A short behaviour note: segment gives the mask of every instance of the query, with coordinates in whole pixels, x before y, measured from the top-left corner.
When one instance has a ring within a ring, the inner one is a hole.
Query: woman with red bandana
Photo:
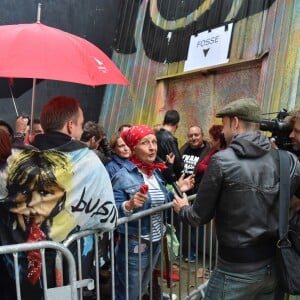
[[[165,164],[161,163],[155,163],[157,152],[157,140],[154,131],[146,125],[131,126],[129,129],[121,133],[121,136],[132,152],[132,157],[123,164],[123,168],[118,171],[112,179],[115,202],[119,212],[119,217],[129,216],[135,213],[159,206],[165,203],[172,201],[172,194],[167,191],[164,180],[161,175],[161,171],[167,168]],[[138,299],[141,284],[141,295],[146,293],[152,272],[160,254],[162,233],[166,230],[160,212],[150,215],[139,220],[128,222],[128,245],[126,245],[125,234],[125,225],[123,224],[118,227],[119,235],[119,239],[116,246],[115,265],[115,272],[116,300],[126,299],[126,294],[128,290],[128,299]],[[179,181],[179,187],[183,192],[191,188],[193,184],[193,178],[189,178]],[[128,284],[126,281],[126,270],[128,267]],[[125,254],[128,249],[128,266]]]

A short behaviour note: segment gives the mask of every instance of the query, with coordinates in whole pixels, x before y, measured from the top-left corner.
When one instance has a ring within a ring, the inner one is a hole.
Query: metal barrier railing
[[[169,259],[168,269],[166,269],[166,262],[162,258],[156,266],[149,284],[149,299],[162,299],[163,293],[169,295],[171,299],[194,299],[195,295],[204,297],[206,286],[213,268],[216,264],[217,252],[217,243],[215,237],[213,220],[208,224],[196,229],[196,233],[191,234],[191,227],[175,221],[172,202],[153,208],[141,212],[135,213],[128,217],[119,218],[117,225],[125,224],[125,241],[128,246],[128,224],[133,221],[138,221],[140,234],[141,222],[141,218],[158,213],[162,220],[165,213],[169,216],[168,221],[173,229],[175,225],[179,232],[177,232],[179,244],[178,258],[173,255],[168,255]],[[114,232],[105,233],[109,235],[110,241],[108,245],[110,256],[110,270],[109,275],[110,295],[103,296],[101,282],[101,257],[99,257],[99,246],[102,242],[102,231],[96,230],[86,230],[73,234],[67,238],[63,244],[48,241],[2,246],[0,248],[0,255],[13,253],[15,268],[17,299],[21,299],[20,280],[18,276],[18,253],[39,249],[42,259],[42,266],[46,266],[45,257],[45,249],[49,248],[57,251],[58,262],[64,261],[63,266],[67,265],[69,278],[69,284],[62,286],[47,288],[47,278],[46,267],[42,268],[42,279],[44,295],[44,299],[66,300],[71,299],[88,299],[83,292],[87,289],[94,292],[90,299],[115,299],[116,288],[114,280],[115,276],[115,272],[114,268],[115,262],[114,252],[115,246]],[[94,254],[93,268],[95,269],[93,278],[83,278],[82,269],[82,244],[85,238],[90,236],[93,240]],[[169,249],[175,244],[175,236],[171,235],[169,242],[169,248],[166,245],[166,239],[161,239],[161,249]],[[184,252],[187,257],[191,254],[195,254],[195,262],[185,261],[183,256]],[[67,249],[76,244],[76,255]],[[192,253],[191,244],[195,239],[195,253]],[[199,230],[203,230],[203,239],[199,241]],[[125,251],[125,260],[128,264],[128,251]],[[128,268],[126,268],[126,284],[128,284]],[[155,290],[158,286],[160,289],[160,294],[156,294]],[[141,257],[139,257],[139,263],[137,267],[140,273],[140,261]],[[140,300],[142,297],[140,284],[139,288]],[[131,300],[129,298],[128,291],[126,291],[126,299]],[[196,196],[190,196],[189,199],[193,200]]]
[[[22,243],[18,244],[1,246],[0,249],[0,255],[8,254],[12,254],[14,259],[14,265],[16,289],[16,295],[18,300],[24,299],[22,297],[21,284],[19,274],[19,252],[26,252],[34,250],[39,250],[41,255],[42,265],[42,281],[44,297],[45,300],[61,299],[68,300],[73,300],[77,298],[77,289],[86,286],[92,289],[93,287],[93,281],[88,279],[83,281],[77,281],[76,274],[76,266],[74,258],[72,253],[66,247],[59,243],[51,241],[39,241],[41,242],[27,243]],[[45,258],[45,249],[52,249],[62,254],[67,263],[68,269],[69,284],[64,286],[54,287],[48,288],[47,283],[47,268]]]
[[[203,240],[203,246],[197,235],[200,229],[196,228],[196,258],[194,263],[184,261],[183,256],[183,236],[187,233],[183,230],[188,230],[188,243],[187,241],[188,255],[191,251],[191,226],[183,225],[180,221],[179,228],[179,239],[180,249],[177,257],[170,256],[170,270],[166,270],[162,260],[155,268],[155,273],[159,279],[158,283],[164,293],[170,296],[170,300],[176,293],[177,299],[191,299],[196,295],[204,296],[204,292],[207,282],[216,263],[217,251],[217,244],[214,233],[214,222],[212,221],[208,224],[204,225],[202,229],[204,233]],[[163,216],[164,213],[169,212],[169,224],[174,227],[173,203],[169,203],[140,212],[135,213],[130,216],[119,218],[117,225],[125,224],[125,238],[128,244],[128,224],[133,221],[140,221],[144,217],[159,213]],[[88,235],[93,235],[95,242],[95,253],[98,253],[99,234],[102,232],[95,230],[88,230],[74,234],[67,239],[64,244],[67,248],[72,243],[76,241],[78,251],[81,249],[80,240]],[[95,260],[95,267],[96,271],[95,280],[95,299],[101,299],[100,277],[99,274],[101,269],[99,263],[100,259],[96,255]],[[149,299],[157,299],[153,290],[155,283],[152,277],[149,286]],[[114,255],[111,255],[111,278],[115,279],[114,268],[115,260]],[[114,279],[111,282],[111,299],[115,299],[115,293],[116,289]],[[176,272],[180,277],[180,281],[172,276],[172,269],[174,265],[178,267]],[[115,249],[115,241],[113,237],[113,233],[110,233],[110,249]],[[80,258],[78,254],[78,273],[79,279],[81,279]],[[161,239],[161,248],[164,249],[165,240]],[[126,251],[124,254],[126,262],[128,262],[128,254]],[[128,269],[126,272],[126,286],[128,283]],[[190,196],[188,200],[193,200],[196,196]],[[126,299],[129,299],[128,291],[125,291],[126,295]],[[202,274],[196,274],[202,268]],[[140,271],[140,263],[136,266]],[[171,272],[169,279],[167,272]],[[201,245],[203,250],[198,250]],[[83,299],[82,294],[80,294],[80,299]],[[139,289],[141,294],[141,285]],[[139,222],[139,229],[141,225]],[[171,244],[173,243],[171,237]],[[140,293],[140,300],[142,296]],[[141,239],[139,242],[142,243]]]

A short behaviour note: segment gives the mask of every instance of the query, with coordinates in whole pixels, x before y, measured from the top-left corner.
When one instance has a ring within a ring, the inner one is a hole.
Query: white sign
[[[184,71],[188,71],[211,66],[216,65],[227,63],[229,60],[229,49],[231,38],[233,23],[230,23],[217,28],[205,31],[191,36],[187,60],[185,62]]]

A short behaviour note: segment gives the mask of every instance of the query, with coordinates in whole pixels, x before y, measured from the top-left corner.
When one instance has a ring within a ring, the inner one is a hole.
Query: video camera
[[[272,133],[271,137],[274,141],[278,147],[280,149],[287,150],[293,152],[292,144],[289,135],[292,129],[289,124],[284,121],[285,117],[289,116],[289,114],[286,109],[281,110],[283,111],[278,112],[276,118],[274,119],[263,119],[260,124],[260,130],[264,131],[268,131]]]

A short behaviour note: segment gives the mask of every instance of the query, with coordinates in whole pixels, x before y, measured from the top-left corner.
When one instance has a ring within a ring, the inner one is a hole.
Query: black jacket
[[[248,132],[236,136],[228,148],[215,154],[210,161],[208,167],[200,184],[196,199],[192,207],[186,206],[181,209],[180,215],[183,220],[190,224],[205,224],[215,216],[216,229],[219,245],[219,256],[226,260],[237,262],[246,262],[263,260],[272,255],[269,250],[275,250],[278,226],[278,203],[279,181],[279,162],[277,151],[271,148],[268,138],[258,132]],[[300,164],[296,156],[290,153],[291,196],[300,186]],[[253,259],[248,257],[254,253]],[[245,257],[242,256],[245,249]]]
[[[175,156],[175,160],[173,166],[174,171],[176,175],[177,179],[181,176],[183,170],[184,164],[179,151],[177,139],[168,131],[162,128],[156,133],[156,135],[158,144],[157,159],[159,161],[166,161],[166,155],[170,154],[172,152]]]

